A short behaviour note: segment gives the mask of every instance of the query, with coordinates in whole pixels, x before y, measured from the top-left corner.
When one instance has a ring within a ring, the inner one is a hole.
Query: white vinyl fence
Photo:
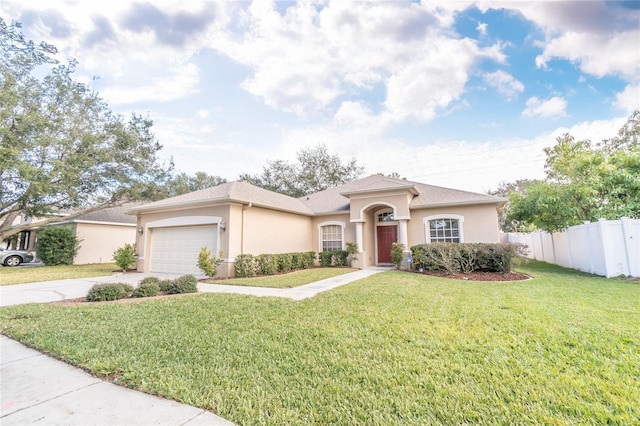
[[[542,231],[525,234],[519,233],[508,233],[508,242],[526,244],[529,249],[528,257],[534,259],[607,277],[626,276],[640,277],[640,219],[623,218],[619,220],[609,220],[601,219],[597,222],[573,226],[564,231],[551,234]]]

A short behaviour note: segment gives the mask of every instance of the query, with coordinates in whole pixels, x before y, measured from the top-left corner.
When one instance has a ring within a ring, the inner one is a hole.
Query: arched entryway
[[[394,210],[391,208],[382,208],[384,209],[375,210],[374,214],[376,241],[376,264],[391,264],[392,262],[391,252],[393,244],[398,241],[398,226],[394,216]]]

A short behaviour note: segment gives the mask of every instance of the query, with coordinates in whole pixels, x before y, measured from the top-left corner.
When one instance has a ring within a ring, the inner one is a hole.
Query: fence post
[[[587,243],[589,259],[589,273],[593,274],[594,272],[594,268],[593,264],[594,264],[593,258],[594,256],[592,248],[593,247],[592,240],[590,232],[588,225],[590,225],[590,221],[584,221],[583,226],[584,226],[586,231],[588,245]]]
[[[608,239],[606,233],[606,219],[601,218],[597,220],[600,233],[602,245],[602,249],[604,260],[605,276],[610,279],[608,262],[608,257],[607,241]]]
[[[631,256],[631,251],[629,245],[629,239],[631,239],[631,223],[629,217],[622,217],[620,220],[621,224],[622,234],[624,243],[625,255],[627,266],[627,275],[631,276],[632,269]]]
[[[572,226],[566,229],[567,250],[569,261],[569,268],[573,268],[573,263],[571,245],[571,230]]]

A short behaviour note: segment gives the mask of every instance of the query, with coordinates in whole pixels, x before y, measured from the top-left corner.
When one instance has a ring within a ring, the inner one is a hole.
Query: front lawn
[[[107,276],[112,274],[117,268],[116,264],[110,263],[106,264],[72,265],[19,267],[11,268],[3,266],[0,270],[0,285],[7,285],[27,283],[66,279],[83,278],[99,276]]]
[[[208,409],[238,424],[360,424],[364,425],[487,424],[638,424],[640,408],[640,284],[589,276],[535,262],[520,269],[536,278],[526,281],[493,283],[461,281],[391,271],[378,274],[303,301],[224,294],[207,294],[130,303],[87,306],[29,305],[0,308],[0,331],[124,385]]]
[[[247,278],[239,278],[219,280],[209,280],[208,282],[212,284],[234,285],[259,287],[280,288],[291,288],[311,283],[333,277],[347,273],[356,271],[356,269],[343,267],[336,267],[332,268],[315,268],[295,271],[285,274]]]

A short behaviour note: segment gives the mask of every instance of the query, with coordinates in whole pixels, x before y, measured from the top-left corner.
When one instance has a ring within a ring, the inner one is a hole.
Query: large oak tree
[[[339,156],[328,153],[326,145],[321,145],[314,148],[303,149],[297,153],[297,163],[292,163],[282,160],[268,161],[266,167],[264,165],[262,174],[252,175],[244,173],[239,179],[266,189],[295,197],[299,197],[340,185],[356,179],[362,175],[363,169],[353,157],[344,164]]]
[[[26,39],[20,31],[20,24],[7,24],[0,19],[0,241],[34,225],[13,226],[15,219],[21,216],[46,219],[38,225],[58,220],[50,215],[64,213],[68,218],[107,207],[117,206],[129,201],[154,198],[158,191],[157,183],[165,180],[172,166],[160,163],[157,155],[161,147],[151,132],[152,122],[149,118],[134,114],[128,119],[112,112],[107,104],[91,89],[73,78],[75,62],[64,65],[54,59],[56,48],[44,42],[39,44]]]

